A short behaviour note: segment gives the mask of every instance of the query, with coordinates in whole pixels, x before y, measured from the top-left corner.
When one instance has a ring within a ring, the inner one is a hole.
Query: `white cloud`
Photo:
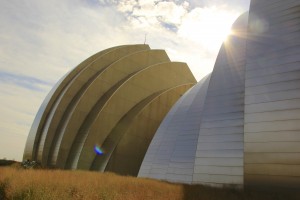
[[[131,12],[129,13],[133,12],[134,7],[138,5],[138,2],[134,0],[123,0],[119,1],[119,2],[117,7],[120,12],[128,13]]]
[[[67,2],[53,1],[32,1],[29,5],[25,3],[19,9],[12,1],[4,3],[7,8],[6,12],[1,12],[1,28],[0,35],[2,43],[1,50],[2,56],[0,69],[23,75],[28,75],[33,74],[42,79],[50,80],[54,83],[67,71],[87,57],[96,52],[110,45],[109,41],[113,41],[118,33],[118,26],[123,20],[121,15],[109,8],[101,8],[101,13],[97,10],[85,7],[78,3],[74,5]],[[9,69],[6,65],[10,65]],[[47,73],[44,72],[47,68]]]
[[[171,1],[162,1],[144,0],[136,1],[128,0],[130,1],[125,0],[121,0],[117,5],[117,9],[121,12],[126,13],[127,19],[132,22],[132,26],[146,27],[153,26],[157,28],[162,24],[160,23],[179,25],[183,16],[187,13],[188,2],[185,1],[180,4],[176,4]]]
[[[213,1],[200,4],[190,0],[167,1],[157,0],[56,0],[49,1],[31,0],[25,1],[11,0],[9,1],[0,1],[0,76],[4,77],[0,82],[1,123],[0,134],[1,157],[21,159],[27,135],[36,112],[44,98],[54,83],[68,71],[91,55],[103,49],[118,45],[126,44],[143,43],[147,33],[147,42],[153,48],[165,49],[173,60],[187,62],[198,80],[211,70],[218,50],[208,48],[197,36],[202,33],[200,27],[205,25],[207,18],[223,12],[224,16],[240,13],[242,9],[227,9],[223,1]]]

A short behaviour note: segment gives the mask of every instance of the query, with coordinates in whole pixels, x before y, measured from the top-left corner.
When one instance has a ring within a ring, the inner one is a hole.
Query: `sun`
[[[238,16],[239,14],[219,8],[214,7],[210,8],[203,8],[195,9],[185,21],[183,21],[179,35],[180,34],[200,44],[204,48],[208,51],[217,52],[222,44],[232,32],[231,31],[231,26]]]
[[[229,19],[225,19],[220,16],[212,16],[215,18],[209,18],[207,22],[203,24],[199,31],[199,35],[202,35],[199,39],[200,42],[208,49],[215,49],[220,47],[220,46],[227,38],[231,33],[231,25],[233,20]]]

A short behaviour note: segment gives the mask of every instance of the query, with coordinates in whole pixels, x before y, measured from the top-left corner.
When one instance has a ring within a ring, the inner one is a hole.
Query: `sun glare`
[[[231,26],[237,17],[238,15],[235,13],[213,7],[214,8],[204,8],[193,11],[195,13],[191,13],[190,17],[183,22],[180,32],[181,36],[183,36],[198,43],[205,48],[210,51],[214,52],[218,51],[222,43],[222,42],[226,41],[227,37],[231,34]]]
[[[225,30],[223,40],[223,42],[225,42],[229,36],[233,34],[232,30],[230,28],[229,30]]]

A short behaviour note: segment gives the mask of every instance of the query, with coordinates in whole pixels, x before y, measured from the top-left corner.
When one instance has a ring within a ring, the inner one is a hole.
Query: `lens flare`
[[[98,155],[103,155],[103,151],[101,149],[98,145],[95,145],[94,148],[95,153]]]

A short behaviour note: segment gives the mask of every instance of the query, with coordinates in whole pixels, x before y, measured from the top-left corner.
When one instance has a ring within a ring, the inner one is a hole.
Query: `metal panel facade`
[[[181,98],[165,118],[152,141],[140,170],[139,176],[157,178],[175,182],[198,183],[212,185],[221,185],[226,184],[240,187],[243,183],[243,165],[244,137],[243,133],[244,117],[244,77],[246,32],[247,18],[247,12],[237,20],[233,27],[240,34],[229,37],[227,42],[223,45],[218,56],[214,69],[210,77],[207,77],[202,80]]]
[[[250,9],[249,24],[247,47],[247,56],[245,90],[245,157],[245,186],[269,185],[284,187],[300,187],[300,109],[300,89],[299,91],[300,76],[300,4],[298,0],[279,1],[259,0],[261,1],[252,1]]]

